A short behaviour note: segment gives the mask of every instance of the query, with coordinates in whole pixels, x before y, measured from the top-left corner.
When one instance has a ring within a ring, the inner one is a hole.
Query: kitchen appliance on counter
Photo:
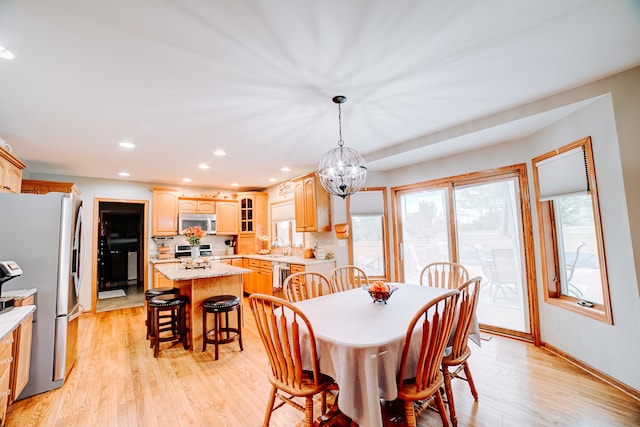
[[[187,257],[191,257],[191,245],[181,245],[177,244],[175,250],[175,258]],[[212,248],[211,244],[202,244],[199,246],[200,250],[200,256],[212,256]]]
[[[15,261],[0,261],[0,314],[9,311],[14,308],[15,303],[15,298],[2,297],[2,287],[4,283],[23,274],[22,270]]]
[[[61,387],[77,359],[78,320],[83,308],[78,302],[82,269],[82,228],[81,201],[76,194],[50,193],[44,195],[0,193],[0,259],[13,259],[24,273],[3,285],[6,290],[36,288],[36,310],[34,314],[32,350],[29,381],[17,399],[21,399]]]

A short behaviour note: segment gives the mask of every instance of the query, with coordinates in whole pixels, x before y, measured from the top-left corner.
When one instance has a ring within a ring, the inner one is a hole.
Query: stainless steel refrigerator
[[[78,319],[83,307],[78,303],[82,263],[82,229],[81,200],[74,194],[52,193],[41,195],[0,193],[0,259],[15,261],[23,271],[23,275],[5,284],[1,291],[37,288],[33,330],[33,339],[29,380],[19,399],[61,387],[77,359]]]

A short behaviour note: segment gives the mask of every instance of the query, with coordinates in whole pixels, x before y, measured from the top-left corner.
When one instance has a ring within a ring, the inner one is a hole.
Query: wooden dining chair
[[[442,360],[442,369],[450,416],[453,426],[457,426],[457,419],[451,382],[452,378],[459,378],[468,382],[474,400],[478,401],[478,396],[469,367],[467,362],[471,352],[468,344],[468,340],[477,305],[477,301],[480,288],[481,277],[477,276],[467,281],[458,287],[460,294],[458,300],[456,312],[456,318],[451,338],[448,346],[445,351],[445,355]],[[459,374],[464,370],[464,377]],[[449,370],[453,367],[453,371]]]
[[[325,295],[332,293],[332,289],[328,278],[321,273],[313,272],[300,272],[289,275],[285,280],[283,284],[283,290],[286,300],[290,302],[296,302]]]
[[[270,371],[268,377],[271,384],[271,390],[263,426],[268,427],[272,413],[286,403],[305,413],[304,426],[313,427],[314,420],[313,399],[317,394],[321,394],[321,416],[327,412],[326,398],[327,388],[334,383],[333,378],[321,373],[319,366],[319,358],[312,325],[302,311],[290,303],[280,298],[262,294],[252,294],[249,298],[249,304],[254,316],[259,334],[264,345],[269,361]],[[303,367],[302,354],[310,355],[308,370]],[[293,398],[304,398],[304,406],[297,402]],[[283,401],[274,408],[276,397]],[[302,331],[306,331],[306,336],[302,339]]]
[[[430,286],[434,287],[450,289],[455,289],[461,284],[467,281],[469,277],[468,272],[464,266],[460,264],[451,262],[435,262],[429,264],[422,269],[420,276],[420,285]]]
[[[361,287],[364,285],[368,285],[368,278],[365,272],[360,268],[354,265],[339,266],[332,270],[329,276],[330,284],[333,292],[339,292]]]
[[[409,323],[403,345],[402,355],[398,380],[398,398],[403,401],[407,424],[410,427],[416,427],[416,417],[434,402],[442,420],[444,427],[449,425],[445,407],[440,390],[444,383],[441,367],[444,351],[449,339],[454,321],[459,290],[450,290],[421,307]],[[419,403],[419,407],[414,409],[414,402]],[[407,366],[414,366],[411,370]]]

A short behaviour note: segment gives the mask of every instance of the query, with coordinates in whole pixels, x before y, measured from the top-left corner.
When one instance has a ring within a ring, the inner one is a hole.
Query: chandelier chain
[[[342,135],[341,112],[341,105],[342,104],[338,103],[338,107],[339,115],[338,113],[339,127],[339,139],[338,143],[341,148],[344,144],[343,137],[342,139]]]

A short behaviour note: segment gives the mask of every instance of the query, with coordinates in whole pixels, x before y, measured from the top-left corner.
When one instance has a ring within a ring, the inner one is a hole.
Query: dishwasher
[[[273,262],[273,271],[272,269],[273,277],[273,288],[281,289],[286,279],[290,274],[290,264],[283,262]]]

